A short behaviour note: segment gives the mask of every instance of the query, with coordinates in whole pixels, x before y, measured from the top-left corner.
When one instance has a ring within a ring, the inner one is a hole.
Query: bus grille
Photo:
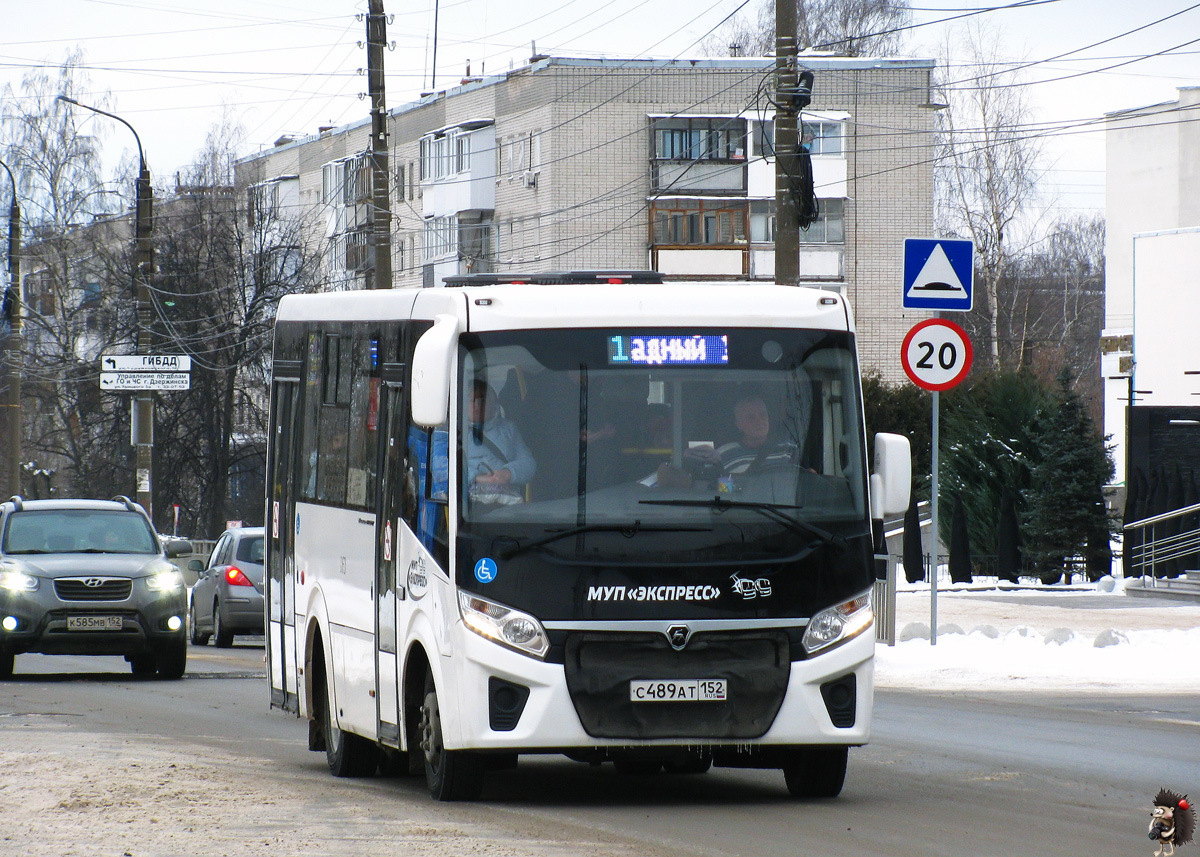
[[[785,632],[707,632],[694,634],[681,652],[673,649],[662,634],[630,633],[578,633],[569,635],[565,648],[565,670],[569,692],[584,729],[593,737],[640,739],[680,738],[721,741],[759,738],[769,729],[782,704],[790,673],[789,641]],[[630,681],[637,680],[726,679],[727,702],[630,702]]]

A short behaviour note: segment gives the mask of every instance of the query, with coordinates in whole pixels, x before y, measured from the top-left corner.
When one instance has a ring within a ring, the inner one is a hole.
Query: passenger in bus
[[[475,380],[471,384],[468,412],[469,426],[464,438],[464,455],[470,496],[480,501],[486,497],[512,497],[519,501],[523,496],[523,487],[536,473],[536,462],[515,424],[500,414],[495,391],[485,381]],[[510,498],[501,502],[515,502]]]

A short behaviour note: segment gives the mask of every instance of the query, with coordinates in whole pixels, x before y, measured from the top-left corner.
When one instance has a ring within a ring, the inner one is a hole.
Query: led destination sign
[[[685,334],[658,335],[613,335],[608,338],[608,365],[725,365],[729,364],[728,337],[723,335]]]

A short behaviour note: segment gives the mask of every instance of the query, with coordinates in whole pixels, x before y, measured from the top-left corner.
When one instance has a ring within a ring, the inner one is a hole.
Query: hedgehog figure
[[[1157,843],[1158,847],[1154,857],[1172,857],[1176,845],[1183,845],[1192,841],[1195,828],[1195,815],[1186,795],[1181,795],[1166,789],[1160,789],[1154,799],[1154,807],[1149,828],[1149,838]]]

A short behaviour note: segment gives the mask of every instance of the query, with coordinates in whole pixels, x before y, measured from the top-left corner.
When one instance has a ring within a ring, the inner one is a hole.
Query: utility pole
[[[800,280],[799,263],[799,229],[808,226],[816,216],[810,160],[807,153],[800,150],[799,113],[811,98],[813,75],[807,71],[801,73],[798,68],[797,17],[795,0],[775,0],[776,26],[776,84],[774,140],[776,191],[775,282],[782,285],[798,285]]]
[[[369,287],[387,289],[393,288],[391,246],[391,222],[387,136],[387,114],[385,100],[384,55],[386,47],[386,18],[383,7],[383,0],[369,0],[369,11],[367,18],[368,87],[371,104],[371,146],[373,209],[374,277]]]
[[[149,283],[154,269],[152,237],[153,207],[153,195],[150,175],[139,136],[131,124],[117,115],[79,102],[60,94],[57,99],[113,119],[125,125],[134,135],[139,155],[139,172],[136,185],[135,220],[135,273],[137,328],[136,348],[139,355],[153,355],[151,324],[154,316]],[[136,499],[153,522],[153,471],[155,400],[153,390],[141,390],[136,393],[133,401],[131,434],[136,450]]]
[[[799,139],[798,128],[798,114],[791,102],[798,85],[797,64],[798,49],[796,36],[797,26],[795,0],[776,0],[776,110],[774,124],[775,175],[776,183],[775,282],[782,285],[797,285],[799,281],[799,229],[796,199],[792,182]]]
[[[8,258],[9,279],[0,304],[0,447],[5,451],[0,457],[0,499],[21,494],[21,444],[22,430],[21,407],[21,383],[22,365],[20,271],[20,212],[15,178],[7,165],[0,161],[11,182],[12,192],[9,214],[8,243]]]

